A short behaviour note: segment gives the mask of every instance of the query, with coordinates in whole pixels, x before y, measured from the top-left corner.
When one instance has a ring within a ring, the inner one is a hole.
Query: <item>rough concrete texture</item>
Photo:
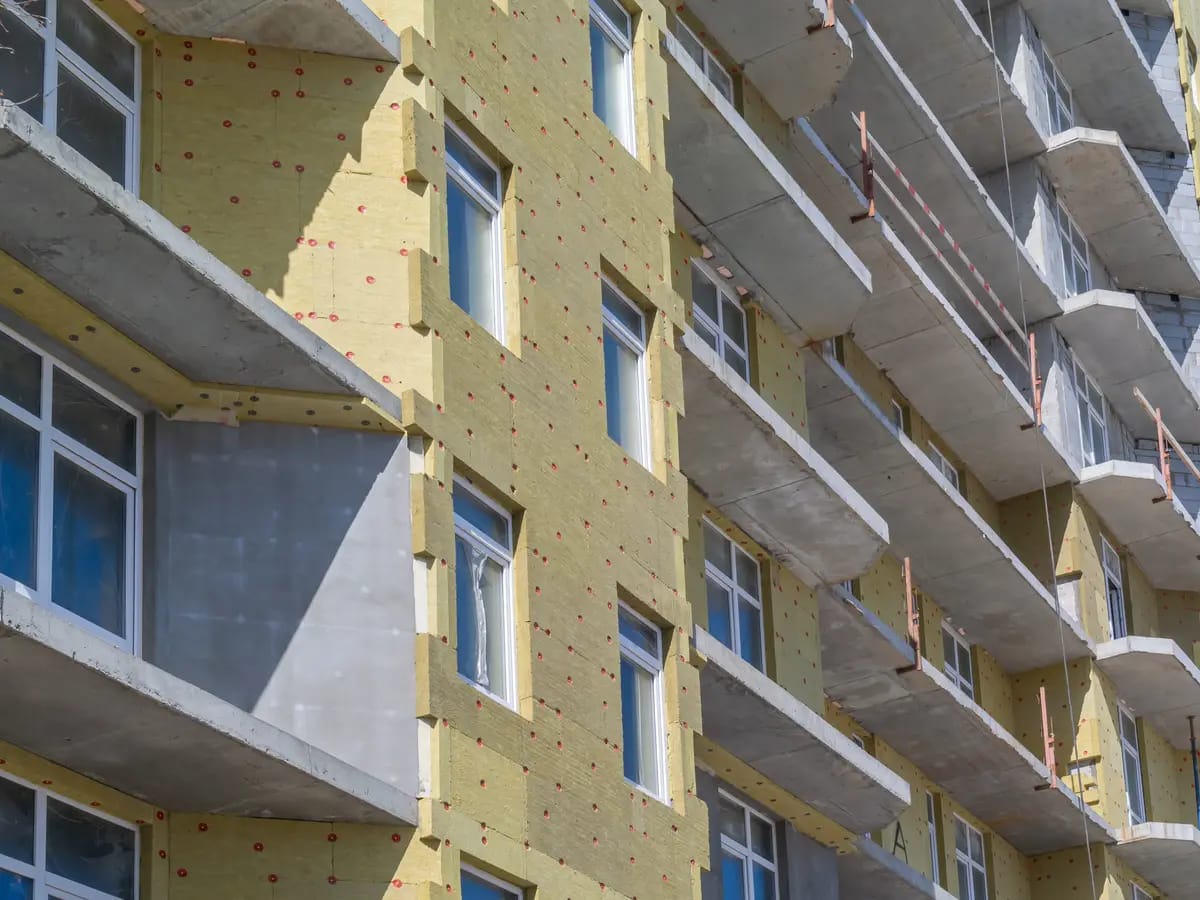
[[[1130,636],[1097,645],[1096,665],[1112,681],[1121,697],[1139,717],[1144,718],[1177,749],[1186,750],[1190,748],[1188,716],[1200,716],[1200,667],[1172,638]]]
[[[24,110],[0,101],[0,188],[8,198],[7,213],[0,227],[0,249],[193,380],[369,398],[400,419],[399,400],[370,379],[331,346],[280,309],[150,207],[113,182],[64,142],[51,137]]]
[[[809,585],[852,579],[873,566],[886,546],[888,530],[881,516],[798,434],[692,330],[683,338],[685,414],[679,424],[682,470],[715,506]]]
[[[737,66],[764,96],[777,115],[785,119],[803,115],[829,102],[850,64],[852,53],[849,37],[840,23],[826,27],[826,0],[804,0],[785,6],[766,0],[700,0],[688,10],[710,34],[719,36],[720,42]]]
[[[1186,294],[1200,294],[1200,274],[1141,171],[1116,132],[1076,127],[1051,137],[1043,162],[1056,192],[1091,245],[1122,288]]]
[[[857,844],[857,852],[838,856],[838,872],[844,900],[929,900],[953,900],[954,895],[942,888],[867,837],[861,837]]]
[[[1187,145],[1180,123],[1176,123],[1158,91],[1147,62],[1116,2],[1109,0],[1022,0],[1021,5],[1028,12],[1057,68],[1072,91],[1075,104],[1093,127],[1116,131],[1129,146],[1162,148],[1184,153]],[[988,4],[983,0],[967,0],[967,7],[981,22],[986,20]],[[994,17],[1002,14],[1002,4],[992,4]]]
[[[851,832],[869,831],[890,821],[910,802],[909,785],[822,719],[821,715],[805,706],[702,629],[696,629],[695,648],[708,660],[701,672],[701,690],[705,716],[705,735]]]
[[[86,632],[38,604],[7,589],[0,589],[0,703],[6,711],[0,737],[58,764],[167,809],[277,818],[383,823],[416,822],[417,806],[415,795],[387,783]]]
[[[1200,879],[1200,831],[1194,825],[1158,822],[1149,822],[1127,828],[1113,852],[1170,898],[1183,898],[1193,896]]]
[[[1066,339],[1086,371],[1097,383],[1122,422],[1139,434],[1149,434],[1154,425],[1132,392],[1137,386],[1152,404],[1162,410],[1164,421],[1180,441],[1200,442],[1200,398],[1137,297],[1119,292],[1096,290],[1069,298],[1063,302],[1063,315],[1054,325]]]
[[[1053,597],[978,513],[934,468],[926,453],[888,421],[838,363],[813,353],[808,380],[813,443],[888,521],[895,553],[911,557],[915,577],[971,641],[987,648],[1006,671],[1017,672],[1061,658],[1060,623],[1070,657],[1090,654],[1090,643],[1077,623],[1058,619]]]
[[[842,610],[836,609],[837,597],[831,595],[822,607],[836,624],[822,639],[822,658],[828,694],[844,711],[888,743],[993,830],[1024,854],[1043,853],[1076,845],[1080,835],[1080,804],[1062,782],[1051,789],[1049,769],[980,705],[957,689],[929,659],[922,659],[918,668],[912,649],[877,619],[861,614],[857,603],[842,597]],[[1103,842],[1113,839],[1105,823],[1089,809],[1085,811],[1091,839]],[[933,632],[931,639],[940,640],[940,632]]]
[[[147,19],[164,32],[187,36],[233,38],[250,44],[400,62],[400,39],[366,3],[358,0],[270,0],[249,4],[235,0],[152,0],[144,5]]]
[[[1113,460],[1083,469],[1078,492],[1098,514],[1111,534],[1136,561],[1155,587],[1172,590],[1194,590],[1200,578],[1200,527],[1176,496],[1165,502],[1166,484],[1158,467],[1146,463]]]
[[[838,9],[855,43],[855,59],[834,103],[809,118],[847,172],[861,181],[861,155],[859,129],[852,117],[865,109],[868,113],[868,129],[886,153],[910,181],[948,232],[938,248],[943,252],[949,251],[951,235],[1005,304],[1016,311],[1023,295],[1028,320],[1033,322],[1058,313],[1057,295],[1028,252],[1019,249],[1014,266],[1013,232],[999,206],[993,202],[977,176],[856,4],[841,4]],[[914,237],[908,243],[914,255],[947,296],[953,297],[957,288],[945,274],[937,257]],[[927,230],[934,227],[897,178],[884,164],[876,165],[876,177],[897,195],[911,215]],[[879,189],[876,197],[881,213],[901,229],[897,212]],[[983,321],[968,307],[960,311],[980,336],[991,333]],[[964,267],[959,277],[974,279]]]
[[[150,575],[143,612],[146,660],[410,794],[419,794],[414,643],[415,624],[408,447],[397,437],[328,429],[248,424],[235,429],[209,424],[154,421],[147,454],[150,470],[144,516],[148,535],[145,554]]]
[[[666,146],[683,227],[714,253],[713,265],[733,264],[762,302],[782,312],[782,319],[810,340],[820,340],[845,332],[871,291],[871,274],[786,169],[725,98],[720,95],[671,34],[663,36],[672,114],[666,125]]]
[[[856,0],[873,27],[945,129],[950,139],[976,172],[991,172],[1004,166],[1005,140],[1009,160],[1021,160],[1044,151],[1046,126],[1038,120],[1028,93],[1022,93],[1019,66],[1012,51],[1016,42],[1005,41],[1003,33],[996,35],[997,53],[992,51],[990,22],[976,22],[960,0]],[[1002,18],[995,25],[999,32],[1008,23]],[[997,72],[996,55],[1000,56],[1002,68]]]

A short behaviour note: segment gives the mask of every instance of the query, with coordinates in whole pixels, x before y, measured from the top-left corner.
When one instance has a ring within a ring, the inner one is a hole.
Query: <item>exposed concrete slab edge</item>
[[[111,211],[129,228],[143,235],[177,259],[200,279],[276,333],[280,339],[298,348],[346,389],[348,395],[368,399],[397,420],[403,420],[401,400],[305,326],[252,286],[158,212],[113,181],[97,167],[10,101],[0,100],[0,141],[7,137],[18,146],[0,149],[3,157],[31,151],[44,159],[96,200],[97,205]]]
[[[258,752],[306,774],[401,821],[415,824],[417,815],[417,798],[376,778],[213,695],[89,633],[28,598],[0,586],[0,641],[17,634],[69,659],[174,712],[184,716]]]

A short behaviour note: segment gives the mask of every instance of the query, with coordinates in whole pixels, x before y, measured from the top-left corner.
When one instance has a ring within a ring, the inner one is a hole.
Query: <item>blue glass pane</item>
[[[36,587],[36,508],[39,436],[36,432],[0,412],[0,572],[17,581],[30,587]]]
[[[136,472],[137,418],[98,394],[93,390],[60,370],[55,369],[53,377],[53,398],[52,421],[56,427],[84,445],[130,472]]]
[[[619,613],[619,633],[626,641],[639,648],[655,659],[660,659],[659,644],[658,640],[659,636],[657,629],[622,609]]]
[[[722,900],[746,900],[744,883],[743,864],[742,859],[724,854],[721,861],[722,893]]]
[[[622,729],[622,743],[624,774],[627,779],[638,784],[643,783],[640,748],[641,740],[638,711],[638,693],[637,674],[635,666],[623,657],[620,666]]]
[[[740,644],[740,654],[743,659],[758,669],[763,669],[762,648],[762,636],[761,615],[759,610],[751,604],[744,601],[739,601],[739,610],[738,621]]]
[[[462,487],[457,487],[452,495],[454,514],[500,546],[511,550],[508,519]]]
[[[607,282],[602,282],[602,307],[631,334],[640,339],[644,339],[645,321],[643,314],[628,302]]]
[[[448,128],[445,135],[447,156],[465,170],[484,192],[500,200],[500,188],[499,177],[496,169],[477,153],[461,138]]]
[[[479,322],[494,336],[499,332],[496,256],[494,229],[495,214],[485,208],[462,188],[454,178],[447,178],[448,259],[450,282],[450,295],[453,302]]]
[[[753,900],[777,900],[776,888],[775,874],[761,865],[754,864],[752,873],[753,887]]]
[[[477,877],[467,872],[463,872],[461,878],[463,900],[515,900],[516,894]]]
[[[33,900],[33,883],[29,879],[23,878],[12,873],[0,870],[0,900]]]
[[[135,854],[135,831],[99,817],[53,798],[47,798],[46,868],[50,872],[123,900],[132,900],[134,894]]]
[[[728,647],[733,648],[733,641],[730,598],[728,590],[709,578],[707,582],[708,614],[708,631],[723,644]]]
[[[477,606],[475,601],[470,548],[463,539],[456,539],[455,587],[456,595],[456,622],[458,673],[473,681],[478,681],[479,674],[478,670],[479,646],[478,637]]]
[[[54,489],[52,585],[53,602],[120,637],[126,637],[126,494],[62,457],[56,457],[54,467]]]

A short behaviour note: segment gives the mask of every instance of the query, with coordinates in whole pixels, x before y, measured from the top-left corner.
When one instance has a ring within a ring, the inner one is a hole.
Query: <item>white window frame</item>
[[[0,5],[35,31],[44,42],[43,96],[42,125],[51,133],[57,135],[57,110],[58,68],[59,63],[95,91],[100,98],[125,118],[125,138],[126,154],[123,188],[135,194],[138,190],[140,144],[141,49],[139,44],[107,14],[89,0],[82,1],[120,37],[128,42],[134,50],[134,85],[132,97],[124,93],[57,37],[58,0],[47,0],[44,20],[27,12],[20,4],[9,0],[0,0]]]
[[[1145,787],[1142,772],[1142,758],[1136,718],[1124,704],[1118,703],[1118,730],[1122,751],[1122,773],[1126,783],[1126,794],[1129,826],[1143,824],[1146,820],[1145,797]],[[1141,800],[1141,809],[1134,810],[1132,800],[1133,795],[1128,781],[1128,757],[1134,761],[1134,769],[1137,779],[1138,795]]]
[[[589,22],[594,19],[606,35],[613,40],[622,52],[622,65],[620,75],[623,89],[626,94],[628,115],[626,121],[622,123],[625,133],[613,132],[629,153],[636,155],[636,118],[632,58],[633,38],[632,17],[628,11],[621,7],[624,17],[624,23],[616,23],[595,0],[589,0]],[[619,0],[610,0],[615,5],[620,6]]]
[[[1081,458],[1085,465],[1093,465],[1105,462],[1110,458],[1108,424],[1105,406],[1105,400],[1097,382],[1088,374],[1072,349],[1070,353],[1071,371],[1071,387],[1075,394],[1076,416],[1076,427],[1079,432]],[[1103,447],[1095,447],[1090,426],[1094,423],[1099,424],[1103,442]],[[1101,399],[1099,409],[1092,402],[1093,394]],[[1092,446],[1090,456],[1087,449],[1090,443]]]
[[[651,738],[654,743],[653,748],[659,792],[626,777],[625,781],[649,796],[666,803],[668,795],[666,745],[666,720],[665,713],[663,644],[661,628],[623,602],[618,602],[618,641],[620,657],[628,660],[635,666],[650,674],[652,679],[654,698],[654,720]],[[656,637],[657,659],[652,657],[620,633],[619,621],[620,615],[626,615],[654,632]],[[623,722],[625,713],[622,708],[621,713]],[[626,737],[622,733],[622,745]]]
[[[1090,249],[1087,239],[1063,203],[1055,194],[1051,194],[1051,201],[1054,206],[1054,216],[1056,232],[1063,255],[1063,289],[1066,296],[1073,296],[1085,293],[1092,289],[1092,278],[1090,266]],[[1080,266],[1084,274],[1085,281],[1082,285],[1075,282],[1075,264]],[[1078,248],[1080,244],[1084,248],[1081,256]]]
[[[765,633],[766,623],[762,595],[762,568],[759,562],[725,534],[715,523],[706,517],[702,520],[706,542],[710,536],[726,543],[731,549],[730,556],[732,575],[724,573],[705,556],[705,577],[711,578],[727,591],[732,605],[730,612],[732,639],[732,649],[743,661],[740,622],[740,600],[746,600],[759,611],[759,656],[764,667],[759,671],[765,671],[766,659]],[[737,563],[739,555],[752,562],[757,573],[757,595],[737,581]]]
[[[1128,630],[1123,583],[1123,570],[1121,558],[1105,536],[1101,535],[1101,550],[1102,566],[1105,582],[1105,595],[1109,616],[1111,639],[1115,640],[1128,636]]]
[[[1132,891],[1132,900],[1152,900],[1152,896],[1138,885],[1131,883]]]
[[[722,831],[719,832],[721,850],[741,859],[742,863],[744,896],[748,898],[753,896],[753,868],[756,864],[773,873],[773,900],[778,900],[780,895],[778,863],[779,853],[776,824],[773,820],[732,795],[723,789],[719,789],[719,796],[724,800],[739,808],[742,812],[747,843],[743,846]],[[765,858],[753,850],[752,825],[755,818],[769,826],[771,837],[771,845],[774,861]]]
[[[734,101],[734,89],[732,76],[689,26],[676,14],[672,31],[685,52],[701,69],[709,83],[732,105]],[[701,55],[699,60],[689,49],[693,48]],[[714,77],[714,72],[720,73],[720,80]]]
[[[635,398],[630,398],[637,406],[642,453],[637,455],[626,448],[621,448],[644,467],[649,468],[651,456],[651,433],[649,417],[649,391],[647,361],[648,347],[648,331],[646,314],[634,303],[608,278],[602,278],[602,283],[607,286],[617,299],[636,314],[641,324],[641,334],[634,334],[612,313],[601,303],[603,329],[610,331],[617,340],[637,355],[639,389]]]
[[[447,177],[469,196],[479,202],[491,215],[490,232],[490,244],[493,264],[492,295],[491,299],[496,331],[491,332],[496,339],[503,342],[505,333],[505,316],[503,240],[503,225],[502,216],[504,184],[502,171],[489,156],[460,128],[447,118],[444,127],[464,144],[492,171],[496,179],[496,192],[492,193],[475,179],[467,169],[454,159],[447,144],[445,158]]]
[[[1038,103],[1045,118],[1046,125],[1052,135],[1068,130],[1076,123],[1071,89],[1046,49],[1040,35],[1028,14],[1022,8],[1022,16],[1038,81],[1034,86]]]
[[[143,416],[138,410],[51,354],[10,329],[0,326],[0,332],[40,358],[40,414],[36,415],[0,394],[0,411],[37,432],[39,441],[37,495],[35,503],[37,552],[35,560],[37,588],[21,583],[0,571],[0,585],[52,610],[57,615],[131,654],[140,653],[141,586],[142,476],[144,465]],[[54,537],[54,461],[58,456],[124,494],[126,498],[125,527],[125,636],[121,637],[54,602],[52,578]],[[134,418],[136,422],[135,471],[130,472],[52,425],[54,370],[59,370]]]
[[[974,828],[961,817],[955,816],[956,828],[959,823],[967,830],[968,853],[964,854],[957,846],[957,838],[955,842],[955,852],[956,862],[964,862],[972,873],[979,872],[984,876],[985,892],[985,897],[975,897],[973,881],[966,885],[959,884],[959,894],[960,900],[987,900],[987,873],[986,844],[982,834],[979,830]],[[984,855],[983,859],[977,861],[970,856],[971,835],[977,836]]]
[[[928,444],[928,455],[937,470],[953,488],[957,492],[961,492],[958,470],[931,440]]]
[[[33,900],[46,900],[50,892],[71,900],[120,900],[114,895],[108,894],[48,872],[46,860],[47,836],[47,800],[51,799],[128,830],[133,833],[134,843],[133,898],[137,900],[140,894],[141,834],[136,825],[17,777],[0,773],[0,780],[11,782],[33,791],[35,796],[34,815],[34,863],[30,864],[0,854],[0,869],[34,881]]]
[[[728,289],[710,268],[699,260],[692,259],[692,278],[700,277],[716,290],[718,321],[714,321],[699,305],[693,302],[693,316],[697,323],[705,329],[715,335],[716,346],[715,351],[720,362],[726,363],[725,351],[731,348],[735,355],[744,362],[745,374],[735,373],[749,383],[750,376],[749,333],[746,313],[737,295]],[[746,346],[738,345],[726,332],[726,299],[737,309],[740,318],[742,333],[746,339]]]
[[[503,517],[507,527],[507,547],[500,546],[490,537],[482,533],[469,522],[454,513],[454,533],[456,539],[461,538],[478,551],[502,566],[504,571],[503,586],[503,617],[504,665],[503,681],[506,697],[458,672],[461,679],[497,702],[511,709],[515,709],[517,700],[513,561],[514,557],[514,534],[512,514],[497,503],[463,477],[455,475],[454,480],[454,491],[462,490],[478,502]]]
[[[465,873],[478,880],[489,884],[509,894],[518,900],[522,900],[525,896],[524,890],[464,862],[460,864],[460,872]],[[462,894],[460,876],[460,895]]]
[[[907,435],[909,428],[909,413],[907,407],[898,400],[892,397],[890,409],[892,424],[895,425],[899,433]]]
[[[975,689],[973,665],[974,661],[971,652],[970,644],[958,634],[948,624],[943,624],[942,629],[943,635],[948,637],[954,642],[955,652],[954,659],[944,658],[943,665],[943,672],[957,689],[974,702],[975,696]],[[959,650],[965,650],[971,670],[964,674],[961,670],[959,664]]]
[[[929,843],[929,848],[931,856],[931,881],[935,884],[941,884],[941,859],[942,849],[938,826],[937,805],[933,792],[925,791],[926,802],[927,824]]]

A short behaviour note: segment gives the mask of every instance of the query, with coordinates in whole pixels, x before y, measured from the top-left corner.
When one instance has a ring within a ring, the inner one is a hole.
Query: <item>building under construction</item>
[[[0,899],[5,900],[620,900],[1183,900],[1200,896],[1195,716],[1200,715],[1200,216],[1194,170],[1200,6],[1191,0],[818,0],[0,0]]]

